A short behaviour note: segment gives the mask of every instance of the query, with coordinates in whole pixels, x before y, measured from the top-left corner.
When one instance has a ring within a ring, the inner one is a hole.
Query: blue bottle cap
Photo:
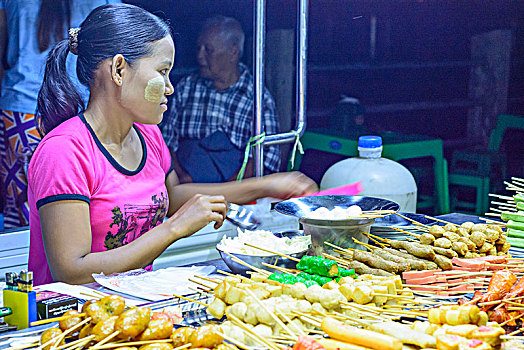
[[[369,148],[373,149],[374,148],[378,148],[382,147],[382,138],[379,136],[360,136],[358,142],[358,147],[361,148]]]

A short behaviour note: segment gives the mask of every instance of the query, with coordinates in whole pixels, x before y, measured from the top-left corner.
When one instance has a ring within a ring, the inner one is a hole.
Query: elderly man
[[[184,78],[176,85],[171,113],[166,116],[161,126],[164,138],[172,153],[174,167],[181,182],[221,182],[231,180],[235,178],[243,163],[245,148],[253,134],[253,103],[254,95],[253,78],[245,65],[239,62],[243,52],[244,34],[239,22],[235,19],[216,15],[205,22],[199,36],[197,58],[200,68],[199,72]],[[278,133],[279,124],[274,101],[268,91],[264,88],[263,129],[267,135]],[[265,174],[278,171],[280,163],[279,146],[271,146],[264,149],[264,170]],[[252,176],[252,161],[250,157],[246,170],[246,176]]]

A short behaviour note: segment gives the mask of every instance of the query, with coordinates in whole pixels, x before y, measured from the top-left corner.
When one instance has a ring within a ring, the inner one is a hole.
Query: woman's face
[[[169,74],[173,66],[175,50],[173,41],[170,35],[153,43],[151,55],[136,60],[128,70],[129,74],[124,74],[122,78],[121,97],[120,104],[134,117],[134,121],[145,124],[158,124],[162,120],[163,114],[167,109],[167,96],[172,94],[174,90],[169,78]]]

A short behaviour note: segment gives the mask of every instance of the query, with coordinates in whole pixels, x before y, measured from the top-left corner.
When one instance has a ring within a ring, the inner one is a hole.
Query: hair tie
[[[78,55],[78,34],[81,28],[79,27],[77,28],[70,28],[68,34],[69,32],[68,38],[69,50],[72,54],[77,55]]]

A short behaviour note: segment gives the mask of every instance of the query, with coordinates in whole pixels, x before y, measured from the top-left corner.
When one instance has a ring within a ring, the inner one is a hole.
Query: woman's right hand
[[[228,208],[228,205],[224,197],[220,195],[216,196],[212,196],[196,194],[179,208],[167,221],[170,226],[170,231],[178,233],[178,238],[188,237],[204,227],[211,222],[215,222],[214,228],[217,229],[222,226],[226,216]]]

